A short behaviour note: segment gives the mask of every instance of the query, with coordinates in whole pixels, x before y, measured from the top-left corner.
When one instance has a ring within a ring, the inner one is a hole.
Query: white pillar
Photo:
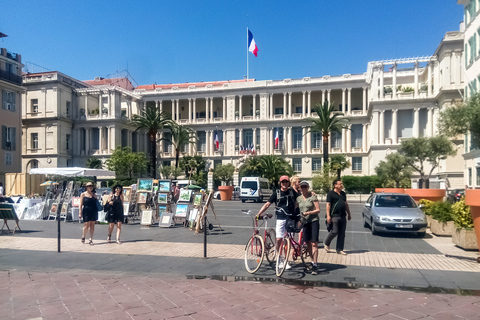
[[[239,146],[243,146],[244,148],[243,141],[243,130],[241,127],[239,130]]]
[[[418,138],[419,136],[419,108],[414,108],[413,113],[414,111],[413,128],[413,136],[414,138]]]
[[[346,105],[346,99],[345,94],[346,88],[342,88],[342,107],[340,111],[345,114],[346,108],[345,103]]]
[[[322,90],[322,106],[324,104],[325,100],[325,90]]]
[[[305,117],[307,113],[306,110],[306,91],[302,91],[302,117]]]
[[[383,145],[384,143],[385,145],[385,120],[384,122],[385,116],[385,110],[381,110],[380,113],[379,125],[379,129],[380,139],[379,144]]]
[[[288,92],[288,114],[289,112],[288,116],[289,118],[293,117],[292,110],[292,92]]]
[[[362,152],[367,152],[367,124],[363,124],[362,129]]]
[[[346,141],[347,140],[346,142],[347,146],[346,152],[349,153],[351,152],[351,143],[352,145],[351,138],[351,131],[352,133],[351,129],[352,125],[350,123],[348,126]]]
[[[224,97],[223,98],[223,121],[226,121],[226,99],[228,98]]]
[[[196,120],[196,98],[193,98],[193,121],[195,124]]]
[[[209,107],[209,99],[207,96],[205,99],[205,122],[208,123],[210,122]],[[208,143],[207,145],[207,150],[208,148]]]
[[[242,101],[242,97],[240,94],[239,99],[239,119],[242,120],[243,118],[243,108]]]
[[[364,114],[366,114],[367,110],[367,87],[363,87],[362,105],[363,113]]]
[[[214,121],[213,106],[213,97],[211,97],[210,100],[210,117],[212,124]]]
[[[252,115],[255,120],[257,118],[256,113],[256,94],[253,94],[252,96],[253,100],[253,104],[252,102],[253,107],[253,111]]]
[[[98,127],[99,133],[99,152],[100,154],[103,153],[103,127]]]
[[[429,61],[428,66],[428,78],[427,82],[428,88],[428,97],[431,97],[433,93],[432,79],[433,73],[432,75],[433,69],[433,62],[431,61]]]
[[[397,130],[398,127],[397,122],[398,122],[397,115],[398,110],[396,109],[392,109],[392,121],[391,132],[392,144],[398,144],[398,135]]]
[[[190,98],[188,98],[188,122],[191,123],[192,121],[192,99]]]
[[[269,96],[269,100],[270,114],[270,118],[272,121],[274,117],[274,113],[273,98],[273,94],[271,94]]]
[[[308,150],[306,136],[306,128],[304,125],[302,128],[302,149],[304,154],[306,152],[303,150],[307,150],[308,153]]]
[[[307,153],[310,154],[312,153],[312,146],[311,142],[312,138],[311,135],[311,131],[308,131],[306,135],[306,139],[307,143],[306,142],[307,148]]]
[[[378,145],[379,141],[379,110],[373,110],[372,115],[372,137],[373,145]]]
[[[312,110],[311,106],[312,108],[311,103],[311,91],[308,91],[307,99],[308,117],[311,117],[311,108]]]
[[[418,97],[418,61],[415,61],[414,66],[414,97]]]
[[[431,107],[428,108],[427,119],[427,126],[426,131],[427,129],[426,136],[428,137],[432,137],[433,135],[433,108]]]
[[[159,104],[160,112],[163,112],[163,101],[161,100],[160,99]],[[131,104],[130,107],[131,109]]]
[[[397,95],[397,65],[395,62],[393,65],[393,79],[392,98],[395,99],[396,99]]]
[[[385,96],[384,93],[384,65],[382,64],[380,64],[380,97],[383,100]]]
[[[288,154],[292,154],[292,127],[288,127]]]
[[[172,104],[171,111],[172,120],[176,120],[175,117],[176,117],[175,108],[175,101],[173,98],[171,101]]]
[[[330,105],[331,102],[331,89],[327,89],[327,100]]]
[[[347,97],[347,103],[348,107],[347,114],[350,115],[352,114],[351,96],[351,92],[352,88],[348,88],[347,91],[348,89],[347,95],[348,99]]]
[[[287,93],[285,92],[282,94],[284,95],[283,100],[283,118],[286,118],[287,116]]]
[[[342,138],[341,151],[342,153],[346,153],[347,148],[346,143],[347,141],[346,137],[346,133],[347,129],[346,128],[342,128],[342,133],[341,131]]]
[[[274,140],[273,142],[274,136],[274,128],[270,128],[269,131],[269,146],[270,154],[273,154],[274,152]]]

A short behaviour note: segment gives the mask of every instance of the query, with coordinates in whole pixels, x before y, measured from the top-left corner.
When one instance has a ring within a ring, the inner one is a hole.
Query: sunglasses
[[[287,180],[283,180],[283,181],[280,182],[282,183],[289,183],[291,182]]]
[[[87,186],[87,188],[93,188],[93,186]]]
[[[310,186],[302,185],[304,186],[299,186],[302,188],[308,188]]]

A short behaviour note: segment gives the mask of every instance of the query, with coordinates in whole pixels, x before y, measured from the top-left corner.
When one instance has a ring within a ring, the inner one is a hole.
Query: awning
[[[36,174],[55,175],[70,176],[68,177],[77,176],[86,176],[109,177],[115,177],[115,172],[107,170],[101,169],[95,169],[76,167],[64,167],[62,168],[36,168],[30,170],[30,174]]]

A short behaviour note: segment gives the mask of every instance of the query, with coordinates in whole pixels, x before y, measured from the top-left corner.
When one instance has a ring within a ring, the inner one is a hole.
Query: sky
[[[260,80],[278,80],[287,78],[320,77],[326,75],[358,74],[366,72],[368,61],[432,55],[447,31],[459,31],[459,25],[463,18],[463,7],[454,0],[367,0],[241,1],[231,0],[198,1],[166,0],[158,1],[126,0],[12,1],[2,0],[1,11],[10,13],[0,18],[0,32],[7,34],[7,38],[0,39],[0,47],[21,55],[28,72],[59,71],[79,80],[90,80],[96,77],[108,78],[126,75],[126,69],[136,85],[233,80],[242,79],[247,76],[247,27],[251,30],[259,50],[257,58],[249,52],[249,78]]]

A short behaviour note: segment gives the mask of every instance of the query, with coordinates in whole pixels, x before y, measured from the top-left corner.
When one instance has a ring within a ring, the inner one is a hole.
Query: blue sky
[[[259,49],[258,57],[249,56],[249,77],[259,80],[310,77],[365,72],[369,61],[427,55],[433,54],[446,31],[457,31],[463,18],[463,7],[454,0],[413,0],[391,1],[386,0],[246,1],[169,1],[128,1],[124,0],[108,1],[24,1],[3,1],[1,11],[10,13],[0,18],[0,31],[10,36],[0,40],[0,46],[22,55],[22,61],[30,63],[30,72],[45,71],[31,64],[62,72],[79,80],[88,80],[98,76],[109,77],[127,69],[138,85],[241,79],[246,75],[246,28],[250,27]]]

